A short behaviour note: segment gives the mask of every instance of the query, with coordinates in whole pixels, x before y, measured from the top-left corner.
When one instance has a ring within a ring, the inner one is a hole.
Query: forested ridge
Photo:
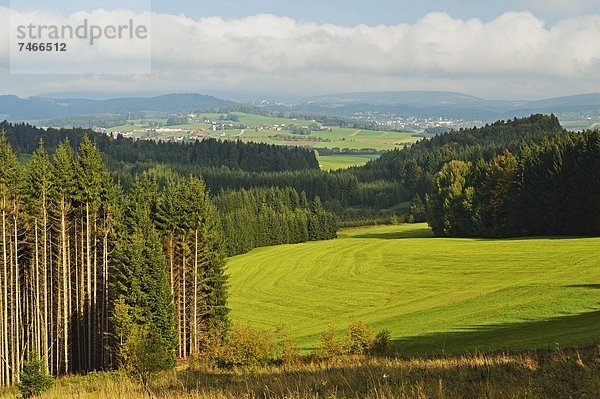
[[[530,117],[505,121],[500,121],[477,128],[455,130],[422,140],[409,147],[388,152],[363,167],[357,167],[352,170],[360,182],[383,180],[398,182],[406,191],[406,195],[411,196],[418,193],[422,196],[432,188],[433,175],[439,171],[445,163],[454,160],[482,160],[487,161],[506,150],[514,152],[526,143],[539,142],[545,138],[564,131],[558,120],[555,116],[534,115]]]
[[[560,235],[600,235],[600,223],[600,132],[596,130],[579,133],[562,132],[539,143],[528,143],[513,154],[508,150],[495,156],[487,163],[480,160],[466,161],[455,160],[445,164],[435,176],[434,187],[427,195],[427,218],[436,236],[503,236]]]
[[[0,124],[0,130],[5,131],[8,139],[16,152],[31,154],[42,138],[49,152],[53,151],[62,141],[67,140],[76,148],[86,135],[90,138],[104,155],[110,167],[115,163],[131,164],[139,162],[210,167],[224,166],[236,169],[250,171],[278,171],[312,169],[319,169],[314,151],[296,147],[291,148],[261,143],[245,143],[237,141],[222,141],[214,139],[207,139],[190,143],[159,142],[151,140],[135,140],[120,136],[114,137],[94,132],[88,129],[40,129],[28,124],[12,124],[5,121]]]
[[[463,129],[420,140],[417,144],[388,152],[364,166],[330,172],[308,169],[278,172],[246,170],[224,166],[218,167],[206,167],[195,165],[172,165],[173,169],[185,175],[190,174],[203,177],[212,192],[217,193],[221,190],[279,187],[291,187],[306,194],[309,200],[319,196],[325,207],[342,215],[349,209],[384,209],[393,207],[399,203],[412,200],[418,195],[424,202],[426,193],[432,190],[435,175],[445,163],[453,160],[476,161],[481,160],[486,162],[506,150],[516,152],[525,144],[538,142],[565,131],[555,116],[533,115],[528,118],[501,121],[479,128]],[[126,182],[130,175],[153,168],[153,164],[140,162],[133,164],[120,164],[115,173],[123,173],[121,180]]]

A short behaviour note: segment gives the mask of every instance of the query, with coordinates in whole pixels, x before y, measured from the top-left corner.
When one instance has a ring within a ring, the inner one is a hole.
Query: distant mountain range
[[[397,92],[372,92],[335,94],[316,96],[284,104],[266,98],[253,104],[274,111],[287,111],[308,112],[349,117],[371,114],[392,115],[397,117],[442,118],[488,121],[524,116],[534,113],[576,113],[600,115],[600,94],[587,94],[534,101],[522,101],[488,100],[460,93],[435,91],[399,91]],[[102,100],[77,98],[71,99],[40,97],[21,98],[10,95],[0,95],[0,119],[32,121],[73,116],[138,113],[142,112],[167,114],[220,109],[225,110],[239,105],[239,103],[201,94],[188,93],[186,94],[170,94],[151,97],[137,97],[106,99]]]
[[[0,119],[17,120],[37,120],[85,115],[116,114],[124,114],[138,112],[149,112],[170,114],[174,113],[223,108],[230,107],[236,103],[210,96],[198,94],[169,94],[149,98],[143,97],[120,98],[101,100],[79,99],[59,99],[39,97],[21,98],[11,95],[0,96]]]
[[[340,116],[354,116],[368,113],[391,114],[401,117],[421,117],[425,118],[438,117],[473,120],[496,120],[529,115],[533,113],[553,113],[558,114],[570,112],[579,112],[583,113],[600,111],[600,94],[587,94],[533,101],[488,100],[460,93],[428,91],[401,91],[399,92],[372,92],[335,94],[312,97],[302,103],[291,106],[270,106],[274,110],[292,109],[299,111],[332,114]]]

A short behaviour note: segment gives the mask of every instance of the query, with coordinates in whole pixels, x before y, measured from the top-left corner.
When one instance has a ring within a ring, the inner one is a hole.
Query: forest
[[[213,139],[208,139],[191,143],[159,142],[151,140],[135,140],[120,136],[115,137],[95,132],[88,129],[40,129],[28,124],[12,124],[5,121],[0,124],[0,130],[6,132],[9,141],[17,153],[31,154],[35,149],[40,139],[44,139],[45,144],[49,151],[55,149],[61,141],[68,140],[76,149],[85,136],[89,137],[103,154],[107,163],[113,168],[120,164],[130,164],[139,162],[210,167],[215,166],[224,166],[241,170],[254,171],[278,171],[312,169],[318,169],[318,164],[314,152],[303,148],[290,148],[260,143],[244,143],[236,141],[220,141]]]
[[[466,161],[455,160],[445,164],[435,176],[433,189],[427,196],[427,219],[434,233],[441,236],[479,236],[496,237],[556,235],[569,236],[600,235],[600,179],[598,172],[600,165],[600,132],[596,130],[580,133],[564,132],[544,140],[540,144],[530,143],[523,146],[514,154],[507,150],[495,156],[487,163],[480,160]]]
[[[118,367],[129,358],[135,343],[153,343],[166,367],[172,367],[176,361],[201,352],[213,336],[223,336],[228,329],[227,282],[223,270],[225,256],[243,252],[260,245],[332,238],[336,233],[335,220],[320,204],[318,198],[308,201],[305,195],[294,190],[250,190],[222,193],[213,200],[204,182],[195,176],[186,177],[160,166],[131,177],[126,189],[110,171],[98,146],[83,133],[76,148],[66,139],[52,147],[52,154],[46,150],[45,139],[53,138],[53,132],[46,132],[26,165],[22,165],[4,133],[0,138],[0,193],[1,227],[0,312],[0,385],[18,383],[24,362],[37,355],[51,374],[59,375]],[[240,232],[256,235],[256,239],[241,246],[234,245]],[[243,211],[240,200],[254,201],[256,209]],[[230,213],[244,219],[229,221],[223,216]],[[262,158],[272,147],[260,147]],[[272,229],[273,222],[287,226],[282,229]]]

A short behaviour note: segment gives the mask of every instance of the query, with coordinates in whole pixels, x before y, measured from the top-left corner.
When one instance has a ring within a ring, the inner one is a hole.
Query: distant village
[[[172,142],[193,142],[210,138],[222,138],[227,136],[223,131],[241,130],[237,136],[228,136],[230,139],[241,138],[246,130],[260,131],[287,132],[300,135],[308,135],[313,130],[326,131],[332,130],[329,126],[318,125],[315,121],[309,121],[310,125],[302,126],[298,126],[294,124],[276,123],[250,127],[228,118],[234,118],[235,116],[225,115],[221,115],[221,119],[216,120],[200,117],[195,114],[189,114],[187,115],[175,115],[167,120],[166,124],[158,124],[152,127],[136,129],[137,135],[135,135],[137,139],[142,140]],[[129,138],[134,137],[134,131],[129,131],[113,130],[101,127],[94,127],[93,130],[99,133],[107,134]],[[178,125],[199,125],[200,123],[208,126],[205,128],[201,127],[193,128],[175,127]],[[173,123],[168,122],[173,117]],[[140,130],[144,130],[140,137]]]

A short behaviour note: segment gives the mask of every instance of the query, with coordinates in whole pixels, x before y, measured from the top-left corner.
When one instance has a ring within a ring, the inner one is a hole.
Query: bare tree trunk
[[[16,369],[16,352],[15,348],[16,342],[15,343],[16,329],[16,303],[15,282],[16,280],[15,275],[15,271],[13,265],[14,247],[13,247],[12,238],[9,242],[9,256],[10,278],[10,310],[11,314],[10,321],[10,347],[11,375],[11,385],[16,383],[15,379],[16,377],[15,373]]]
[[[74,334],[74,345],[77,345],[76,349],[73,351],[77,353],[77,370],[80,371],[82,367],[81,361],[81,357],[80,338],[82,333],[81,330],[81,317],[79,311],[80,296],[79,281],[79,267],[78,234],[78,226],[75,220],[73,231],[74,237],[74,252],[75,290],[73,291],[75,295],[75,304],[76,310],[75,315],[76,331]],[[75,353],[72,360],[75,362]]]
[[[108,267],[108,259],[109,255],[108,250],[109,221],[105,221],[105,231],[103,239],[103,278],[102,285],[103,289],[102,302],[102,329],[104,333],[108,333],[108,311],[109,289],[109,284],[108,280],[109,276]],[[105,341],[104,334],[102,334],[102,367],[104,368],[108,366],[107,349],[107,342]]]
[[[49,349],[48,334],[48,314],[49,310],[48,297],[48,247],[47,226],[48,222],[47,217],[47,211],[44,206],[43,213],[43,229],[42,233],[43,249],[42,258],[43,278],[44,313],[43,316],[44,320],[43,324],[42,345],[42,357],[46,371],[50,372],[48,354]]]
[[[181,311],[182,307],[181,298],[181,282],[177,280],[181,280],[181,276],[178,270],[176,272],[174,269],[173,277],[177,273],[177,278],[174,284],[174,293],[175,291],[174,297],[176,306],[177,320],[178,347],[178,354],[179,358],[183,358],[182,333],[182,326],[181,317],[182,313]]]
[[[20,309],[21,305],[20,300],[20,279],[18,257],[18,232],[16,206],[15,208],[15,214],[13,215],[14,225],[14,255],[15,277],[15,340],[16,344],[14,350],[16,358],[15,371],[14,369],[15,378],[15,382],[20,382],[21,360],[21,347],[22,343],[21,338],[21,316]]]
[[[92,282],[91,245],[90,216],[89,204],[86,202],[86,252],[87,282],[87,333],[87,362],[88,370],[92,370],[92,336],[93,332],[92,325]]]
[[[61,345],[63,341],[62,338],[62,321],[63,323],[62,314],[63,307],[62,278],[62,254],[60,238],[59,235],[58,240],[56,267],[56,315],[55,346],[55,358],[54,356],[55,371],[58,376],[61,372],[61,361],[62,349]]]
[[[193,345],[194,353],[198,354],[198,290],[198,229],[196,229],[195,232],[194,260],[194,298],[193,321]]]
[[[71,254],[71,248],[69,230],[68,225],[66,228],[66,246],[67,262],[68,268],[67,273],[68,287],[67,285],[68,294],[67,298],[68,304],[67,308],[68,312],[69,325],[70,329],[68,332],[70,338],[72,337],[73,326],[72,319],[73,312],[72,283]],[[68,357],[70,369],[73,370],[74,368],[74,358],[71,350]],[[70,340],[70,347],[73,348],[73,343],[71,339]]]
[[[64,196],[63,196],[60,203],[61,209],[61,251],[62,271],[63,317],[62,323],[63,331],[63,356],[64,372],[68,374],[69,370],[68,348],[69,344],[69,332],[68,306],[67,306],[69,294],[68,289],[68,277],[67,236],[66,232],[67,228],[66,219],[66,205]]]
[[[91,357],[92,357],[93,369],[98,369],[98,362],[97,357],[99,349],[97,342],[100,331],[98,323],[98,319],[97,282],[97,247],[96,243],[97,231],[97,216],[95,212],[92,214],[93,228],[92,232],[93,236],[93,280],[92,287],[93,285],[92,306],[93,331],[92,338],[92,347],[93,349]]]
[[[187,309],[186,304],[187,300],[186,295],[186,254],[184,248],[183,252],[182,263],[182,297],[183,301],[182,322],[182,327],[183,327],[182,331],[183,335],[181,343],[183,347],[183,359],[187,358],[187,331],[186,327],[187,317]]]
[[[55,298],[54,289],[55,291],[54,282],[55,276],[54,265],[52,261],[52,257],[49,257],[48,268],[49,272],[48,279],[48,301],[49,323],[47,326],[48,333],[48,349],[49,371],[51,374],[55,374],[55,338],[55,323],[56,315],[54,309],[54,296]],[[53,244],[52,241],[52,233],[49,238],[49,243],[50,253],[52,253]]]
[[[35,295],[35,334],[35,343],[36,351],[42,356],[43,356],[41,344],[42,339],[40,299],[40,268],[39,249],[38,226],[38,220],[36,219],[34,223],[35,227],[35,268],[34,273],[35,283],[35,287],[34,291]]]
[[[85,339],[86,335],[85,322],[84,318],[85,316],[85,258],[84,235],[83,217],[81,220],[80,242],[79,283],[79,317],[81,328],[78,338],[79,344],[80,370],[84,370],[86,366],[85,361]]]
[[[5,209],[6,205],[6,197],[3,200],[2,220],[3,246],[3,311],[3,321],[2,319],[3,327],[2,335],[3,341],[3,357],[2,361],[4,365],[4,380],[7,385],[10,383],[10,370],[8,361],[9,355],[9,343],[8,316],[9,311],[8,290],[8,285],[9,281],[8,268],[7,238],[6,233],[6,213]]]

